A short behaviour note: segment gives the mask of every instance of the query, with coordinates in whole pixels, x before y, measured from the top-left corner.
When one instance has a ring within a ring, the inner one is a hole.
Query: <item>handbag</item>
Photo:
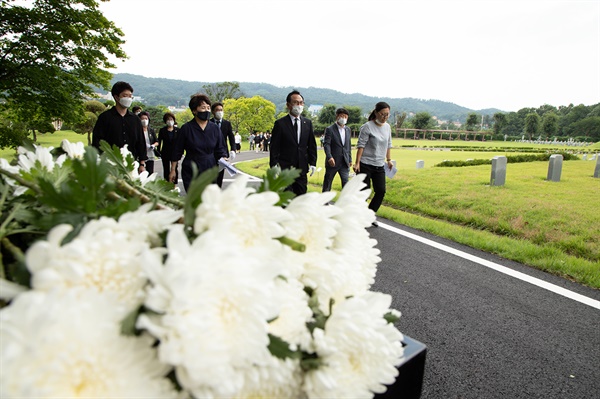
[[[162,158],[162,156],[159,150],[155,147],[154,146],[153,152],[154,150],[154,155],[159,158]]]

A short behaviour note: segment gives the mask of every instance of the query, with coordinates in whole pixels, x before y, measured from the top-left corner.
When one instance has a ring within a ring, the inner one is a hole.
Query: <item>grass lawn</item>
[[[600,216],[598,199],[600,195],[600,179],[593,178],[595,161],[564,161],[560,183],[546,181],[548,162],[538,162],[508,164],[506,184],[500,187],[490,186],[491,165],[454,168],[432,167],[443,160],[489,159],[497,155],[517,155],[513,152],[441,151],[394,148],[391,153],[400,170],[393,180],[388,180],[386,198],[378,213],[382,217],[523,263],[563,276],[596,288],[600,288]],[[237,165],[242,170],[260,177],[268,167],[268,161],[264,159]],[[310,190],[320,191],[324,170],[309,178]],[[425,168],[417,170],[415,166],[417,160],[425,160]],[[324,155],[320,150],[318,166],[324,168]],[[332,188],[339,191],[341,186],[337,177]],[[485,143],[492,147],[500,146],[501,142]],[[590,152],[590,147],[580,149],[584,153]]]

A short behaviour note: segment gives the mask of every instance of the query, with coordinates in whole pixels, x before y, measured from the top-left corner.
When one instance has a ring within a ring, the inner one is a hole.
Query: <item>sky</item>
[[[391,0],[111,0],[100,4],[102,13],[123,31],[126,42],[123,47],[129,58],[125,61],[115,60],[114,73],[129,73],[150,77],[207,82],[243,82],[266,83],[281,87],[314,87],[378,97],[431,99],[449,102],[475,110],[490,108],[511,111],[548,104],[555,106],[574,104],[592,105],[600,102],[600,0],[481,0],[477,1],[433,0],[410,1]]]

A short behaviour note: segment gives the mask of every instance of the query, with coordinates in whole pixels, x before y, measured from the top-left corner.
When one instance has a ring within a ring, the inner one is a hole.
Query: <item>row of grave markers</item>
[[[492,158],[492,164],[490,182],[490,186],[501,186],[505,184],[506,178],[507,156],[496,156]],[[559,182],[561,177],[562,170],[563,156],[559,154],[550,155],[547,177],[547,181]],[[597,156],[593,178],[600,178],[600,156]],[[416,160],[416,169],[424,169],[424,160]]]

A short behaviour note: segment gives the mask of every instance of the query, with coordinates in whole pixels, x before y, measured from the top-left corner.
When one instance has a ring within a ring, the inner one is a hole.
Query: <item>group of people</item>
[[[200,173],[216,166],[220,159],[232,160],[240,150],[241,137],[238,133],[234,135],[231,123],[223,118],[223,104],[219,102],[212,103],[206,94],[197,94],[191,97],[189,106],[194,118],[178,129],[175,115],[169,112],[163,115],[165,125],[156,136],[149,126],[150,115],[144,111],[135,114],[129,111],[133,98],[133,88],[127,82],[116,82],[111,89],[116,105],[99,116],[93,131],[93,145],[99,149],[101,139],[120,148],[126,145],[139,164],[139,171],[154,172],[154,159],[161,157],[165,179],[176,184],[178,180],[178,164],[185,153],[181,166],[181,177],[186,191],[193,178],[193,164]],[[348,181],[350,167],[357,173],[365,173],[367,188],[373,187],[374,194],[368,207],[376,212],[382,203],[386,191],[385,168],[392,168],[391,149],[391,128],[387,121],[390,115],[390,106],[384,102],[378,102],[367,121],[360,129],[355,160],[353,164],[351,149],[351,130],[346,126],[350,112],[343,108],[336,109],[336,122],[326,128],[323,140],[323,147],[326,158],[323,191],[329,191],[335,175],[339,174],[343,187]],[[270,166],[299,169],[301,173],[287,189],[298,195],[306,194],[308,181],[307,174],[316,170],[317,148],[312,121],[302,116],[304,108],[304,97],[295,89],[286,98],[287,115],[275,121],[273,129],[261,138],[261,149],[270,152]],[[215,182],[222,187],[223,169]]]
[[[258,132],[256,133],[252,132],[249,136],[249,150],[255,150],[255,152],[268,152],[271,140],[271,136],[270,132],[262,133],[264,132]]]

